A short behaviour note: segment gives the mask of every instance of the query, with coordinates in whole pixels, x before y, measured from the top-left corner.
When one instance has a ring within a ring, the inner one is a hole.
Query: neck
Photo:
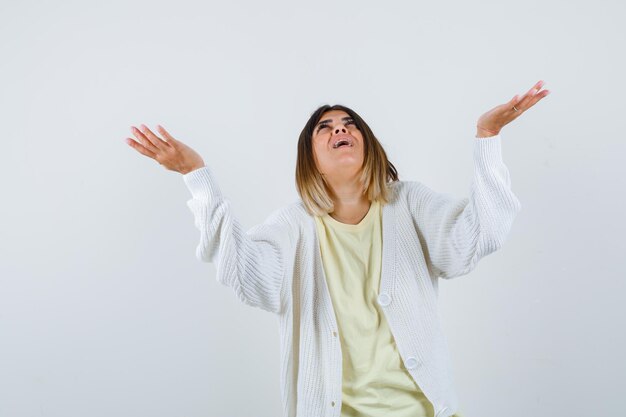
[[[334,211],[329,215],[342,223],[357,224],[364,218],[368,211],[370,206],[370,202],[365,194],[363,194],[362,186],[356,175],[355,177],[348,180],[327,180],[334,206]]]

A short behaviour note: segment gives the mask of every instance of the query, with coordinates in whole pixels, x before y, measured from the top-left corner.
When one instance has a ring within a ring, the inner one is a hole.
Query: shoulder
[[[407,181],[403,180],[399,180],[387,184],[388,188],[391,192],[392,200],[399,199],[397,200],[401,201],[405,200],[409,196],[413,195],[417,191],[425,187],[427,188],[424,184],[418,181],[412,180]]]
[[[267,216],[266,222],[276,224],[282,224],[290,227],[296,229],[310,217],[306,211],[304,205],[301,200],[298,199],[274,210]]]
[[[409,181],[396,181],[392,187],[393,191],[391,198],[391,202],[396,205],[408,206],[413,209],[429,205],[431,202],[441,200],[446,201],[450,199],[455,199],[455,197],[447,193],[438,192],[421,181],[411,180]]]

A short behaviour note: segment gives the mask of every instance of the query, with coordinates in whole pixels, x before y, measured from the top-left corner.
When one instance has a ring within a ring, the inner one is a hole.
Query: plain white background
[[[168,171],[123,143],[131,125],[162,123],[176,137],[198,151],[215,173],[239,220],[248,228],[263,221],[271,211],[295,200],[295,164],[297,137],[312,111],[321,104],[344,104],[355,109],[369,123],[404,180],[419,180],[439,191],[460,197],[468,195],[472,169],[472,148],[477,117],[543,79],[550,95],[502,130],[503,156],[522,207],[503,249],[483,259],[472,273],[440,284],[440,311],[452,354],[461,410],[466,417],[614,415],[623,411],[625,255],[624,140],[624,5],[617,1],[342,2],[128,2],[20,2],[0,2],[0,130],[2,138],[0,229],[0,417],[277,416],[280,410],[278,326],[274,315],[241,304],[231,290],[215,282],[215,265],[199,262],[193,254],[200,237],[185,202],[191,197],[179,173]]]

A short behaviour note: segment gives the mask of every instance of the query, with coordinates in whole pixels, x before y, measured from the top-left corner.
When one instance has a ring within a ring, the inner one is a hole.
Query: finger
[[[160,149],[164,149],[167,147],[167,143],[153,133],[146,125],[142,124],[141,126],[143,134],[151,141],[153,145]]]
[[[542,90],[538,92],[535,95],[531,105],[533,105],[540,100],[547,96],[550,92],[549,90]]]
[[[166,131],[164,127],[160,125],[157,125],[157,128],[164,138],[168,143],[176,143],[178,142],[170,133]]]
[[[522,113],[522,109],[520,109],[520,103],[522,99],[519,94],[517,94],[507,103],[507,107],[509,111],[513,116],[514,117]]]
[[[522,111],[526,110],[531,107],[542,98],[549,94],[545,92],[549,90],[538,91],[546,84],[541,80],[533,86],[526,94],[517,107]]]
[[[545,83],[543,80],[539,80],[531,89],[539,90]]]
[[[533,95],[544,85],[544,81],[542,80],[540,80],[532,86],[527,93],[527,95]]]
[[[536,94],[534,96],[528,103],[526,109],[527,109],[533,106],[540,100],[549,94],[549,90],[544,90],[540,92],[539,92]]]
[[[540,88],[543,82],[541,80],[537,83],[520,98],[518,103],[514,106],[522,112],[529,108],[531,103],[535,96],[538,88]]]
[[[140,153],[144,155],[153,159],[156,159],[156,154],[155,154],[136,141],[131,138],[126,138],[126,143]]]
[[[134,126],[131,126],[131,131],[133,134],[145,148],[154,153],[158,152],[159,149],[155,146],[152,143],[141,131]]]

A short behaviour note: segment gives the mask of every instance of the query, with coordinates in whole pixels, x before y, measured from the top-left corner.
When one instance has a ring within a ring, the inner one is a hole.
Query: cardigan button
[[[406,368],[409,369],[413,369],[417,367],[417,361],[415,357],[409,356],[411,357],[408,357],[405,363]]]
[[[333,331],[333,336],[336,337],[337,337],[337,332],[335,331]]]
[[[378,303],[382,306],[386,306],[390,304],[391,303],[391,299],[390,294],[382,292],[384,293],[380,293],[378,297]]]
[[[335,406],[335,402],[333,401],[331,401],[331,406],[334,407]]]

